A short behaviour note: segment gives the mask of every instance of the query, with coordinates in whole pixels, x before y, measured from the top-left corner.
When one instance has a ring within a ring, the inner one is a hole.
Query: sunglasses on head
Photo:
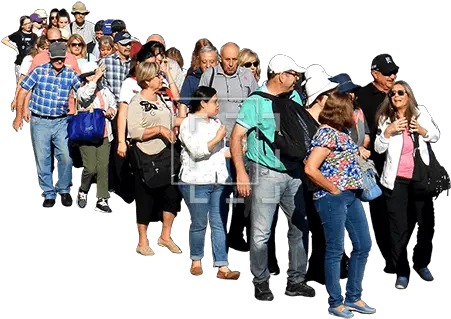
[[[144,107],[145,112],[149,112],[151,109],[156,110],[158,110],[158,106],[155,105],[147,101],[141,101],[140,104],[141,106],[145,106]]]
[[[391,90],[388,94],[389,97],[391,98],[395,96],[396,95],[400,96],[404,96],[406,93],[406,91],[402,90]]]
[[[70,46],[73,47],[82,47],[85,46],[81,43],[71,43]]]
[[[248,62],[243,65],[247,68],[249,68],[253,65],[254,67],[258,67],[259,63],[259,61],[254,61],[256,62]]]

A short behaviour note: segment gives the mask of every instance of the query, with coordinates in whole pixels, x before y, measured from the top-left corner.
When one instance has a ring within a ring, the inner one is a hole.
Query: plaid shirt
[[[46,63],[35,68],[30,74],[26,76],[20,84],[27,91],[32,91],[29,107],[30,111],[38,115],[55,117],[68,113],[70,91],[73,89],[77,91],[80,86],[80,81],[76,72],[64,66],[59,73],[55,71],[50,63]]]
[[[130,69],[130,59],[129,57],[123,64],[120,58],[116,51],[116,53],[106,57],[102,60],[106,66],[106,72],[102,78],[102,82],[103,86],[108,88],[113,94],[117,102],[119,100],[122,83],[127,77]]]

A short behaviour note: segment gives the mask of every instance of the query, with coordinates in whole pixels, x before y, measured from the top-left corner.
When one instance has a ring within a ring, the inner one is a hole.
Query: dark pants
[[[390,234],[389,238],[391,245],[391,255],[397,276],[410,276],[410,269],[407,254],[407,247],[416,224],[418,223],[417,243],[414,249],[413,258],[414,268],[426,268],[430,263],[432,251],[432,241],[434,233],[434,211],[432,197],[420,197],[413,195],[411,183],[411,180],[398,177],[397,176],[393,190],[383,188],[388,210]]]

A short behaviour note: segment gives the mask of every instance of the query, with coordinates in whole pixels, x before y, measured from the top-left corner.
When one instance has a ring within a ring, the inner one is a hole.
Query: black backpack
[[[273,143],[260,131],[256,132],[256,138],[265,143],[263,148],[265,153],[265,145],[269,146],[284,165],[288,171],[300,168],[305,157],[312,137],[316,133],[317,127],[313,120],[301,105],[290,99],[288,95],[280,96],[274,96],[265,92],[254,91],[251,95],[257,95],[271,100],[273,112],[275,114],[276,126],[275,134]],[[253,128],[247,131],[248,135],[258,128]]]

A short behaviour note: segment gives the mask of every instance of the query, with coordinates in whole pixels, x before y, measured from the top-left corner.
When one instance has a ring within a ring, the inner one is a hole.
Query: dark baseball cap
[[[116,43],[120,43],[121,45],[125,45],[130,43],[132,42],[132,38],[130,34],[126,31],[122,31],[122,32],[117,33],[114,38],[114,42]]]
[[[339,83],[339,85],[337,88],[340,93],[353,92],[360,88],[360,86],[353,83],[349,75],[345,73],[340,74],[333,77],[329,78],[329,81],[337,83]]]
[[[65,58],[66,56],[66,54],[67,48],[65,44],[61,42],[54,42],[56,43],[52,43],[49,47],[49,55],[50,59],[61,58]]]
[[[399,68],[395,63],[392,58],[391,55],[387,54],[380,54],[373,59],[371,67],[371,70],[375,70],[380,72],[385,75],[396,73],[398,72]]]

